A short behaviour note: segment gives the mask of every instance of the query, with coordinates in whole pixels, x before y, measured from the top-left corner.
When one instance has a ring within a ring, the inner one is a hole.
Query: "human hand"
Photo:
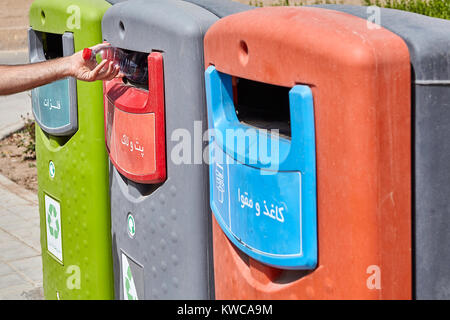
[[[76,79],[88,82],[92,82],[98,80],[104,80],[108,81],[120,76],[119,72],[120,70],[119,66],[115,65],[113,61],[106,60],[102,60],[98,65],[96,61],[88,60],[84,60],[82,54],[82,50],[69,57],[68,56],[70,65],[69,68],[71,76],[75,77]],[[110,45],[108,43],[104,43],[91,47],[95,52]]]

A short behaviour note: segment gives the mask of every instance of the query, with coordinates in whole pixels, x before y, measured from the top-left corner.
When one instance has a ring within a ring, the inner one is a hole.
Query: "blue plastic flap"
[[[70,126],[71,122],[71,114],[69,82],[71,80],[67,79],[63,79],[47,85],[33,89],[32,101],[33,112],[36,119],[41,126],[52,129],[58,129]]]
[[[258,261],[283,269],[314,269],[317,263],[316,180],[314,114],[311,88],[301,85],[294,86],[289,92],[291,127],[291,140],[238,122],[233,101],[233,92],[230,76],[219,72],[212,65],[205,73],[208,116],[210,139],[209,151],[210,167],[210,204],[217,221],[229,239],[241,250]]]
[[[38,125],[47,133],[57,136],[67,136],[76,132],[78,128],[77,88],[77,82],[75,78],[70,77],[33,89],[32,92],[32,111]],[[42,62],[47,60],[44,50],[44,32],[40,32],[29,28],[28,33],[30,62],[35,63]],[[71,56],[74,52],[74,35],[70,32],[65,32],[61,37],[62,50],[64,56]],[[57,42],[59,37],[56,35],[55,39],[51,40]]]

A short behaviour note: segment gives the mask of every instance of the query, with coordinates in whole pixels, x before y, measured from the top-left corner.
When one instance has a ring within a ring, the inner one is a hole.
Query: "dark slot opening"
[[[268,130],[275,129],[279,130],[280,135],[291,138],[290,108],[289,103],[289,92],[291,88],[273,85],[265,83],[234,77],[233,83],[235,94],[235,104],[236,114],[240,122],[244,123],[251,126]]]
[[[157,184],[143,184],[128,180],[128,186],[130,194],[131,195],[137,198],[137,197],[142,196],[147,196],[151,194],[157,190],[162,184],[161,183]]]
[[[57,58],[63,57],[63,48],[62,35],[60,34],[46,33],[42,33],[42,37],[44,53],[46,59],[49,60]]]
[[[43,132],[47,138],[50,142],[51,146],[55,148],[64,146],[71,138],[74,135],[62,136],[55,136],[43,131]]]
[[[120,66],[122,70],[126,70],[129,74],[123,78],[124,83],[128,84],[141,89],[147,90],[149,89],[148,74],[148,59],[149,53],[121,49],[126,55],[126,59],[120,61]]]
[[[135,182],[129,179],[123,175],[118,171],[117,172],[120,177],[122,181],[128,188],[129,193],[132,197],[137,198],[141,197],[142,196],[147,196],[151,194],[157,190],[162,184],[163,183],[153,184],[146,184]],[[113,166],[112,163],[111,166]]]

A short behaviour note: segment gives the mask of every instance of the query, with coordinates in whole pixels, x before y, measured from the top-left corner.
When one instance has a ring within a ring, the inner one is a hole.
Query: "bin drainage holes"
[[[44,11],[42,9],[41,11],[41,20],[42,24],[45,24],[45,20],[46,16]]]
[[[248,56],[248,47],[245,41],[241,40],[239,46],[239,59],[241,63],[241,64],[245,66],[248,62],[249,57]]]
[[[120,21],[119,23],[120,35],[123,39],[125,35],[125,27],[123,21]]]

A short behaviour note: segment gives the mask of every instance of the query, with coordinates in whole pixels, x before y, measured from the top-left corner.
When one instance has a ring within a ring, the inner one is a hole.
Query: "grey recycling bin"
[[[214,14],[220,18],[229,15],[248,10],[253,7],[241,3],[229,0],[182,0],[184,1],[192,3],[197,5],[209,11]]]
[[[412,74],[413,156],[413,251],[414,297],[418,299],[450,299],[450,227],[450,33],[450,21],[398,10],[381,8],[343,5],[325,5],[320,7],[345,12],[375,22],[403,38],[410,51]]]
[[[114,46],[124,49],[131,54],[138,69],[148,68],[148,83],[134,83],[128,79],[120,80],[116,79],[104,84],[106,142],[111,162],[110,169],[110,185],[115,291],[117,299],[214,299],[211,232],[211,218],[209,213],[208,180],[208,168],[203,159],[203,134],[207,127],[204,81],[203,37],[209,27],[223,15],[231,13],[232,6],[224,6],[224,2],[207,3],[202,6],[184,1],[168,0],[136,0],[115,5],[106,12],[102,23],[104,39]],[[236,12],[244,10],[242,4],[235,4]],[[184,142],[188,142],[188,150],[180,151]]]

